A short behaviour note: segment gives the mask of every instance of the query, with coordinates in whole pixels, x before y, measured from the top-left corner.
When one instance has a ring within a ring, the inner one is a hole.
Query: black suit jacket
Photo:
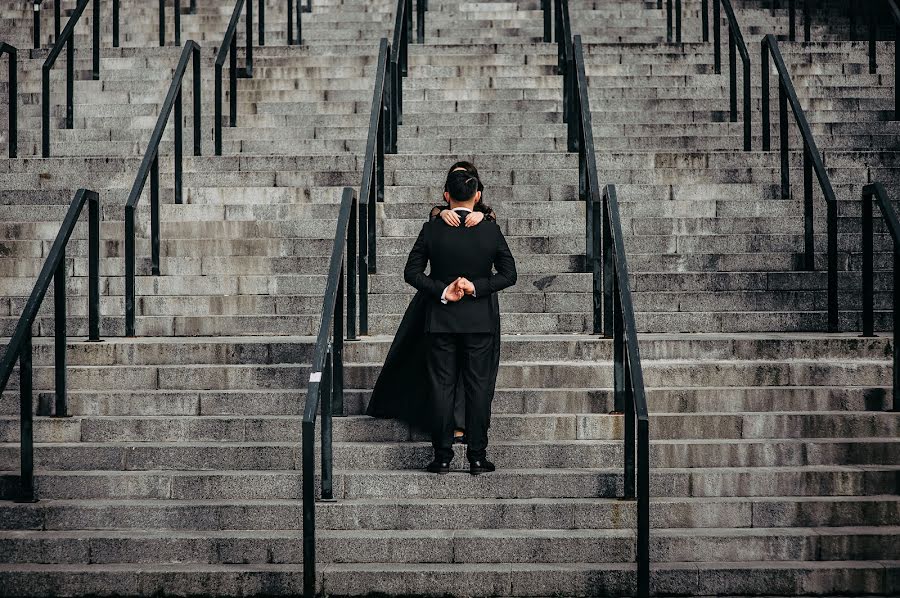
[[[493,294],[515,284],[517,277],[515,262],[499,226],[494,222],[485,220],[473,227],[451,227],[439,219],[424,224],[408,258],[404,273],[405,281],[428,296],[425,324],[425,331],[435,333],[493,333],[499,322],[498,302],[492,300]],[[446,287],[459,277],[465,277],[475,285],[475,296],[465,296],[460,301],[444,304],[439,300]],[[429,275],[424,272],[429,262],[431,268]]]

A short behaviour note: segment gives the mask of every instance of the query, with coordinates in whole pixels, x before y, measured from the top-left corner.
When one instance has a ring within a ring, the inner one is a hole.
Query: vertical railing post
[[[611,278],[612,288],[612,303],[613,353],[614,409],[615,414],[623,414],[626,408],[625,397],[625,359],[624,322],[620,302],[620,290],[617,278],[614,264]],[[611,260],[615,260],[614,256],[610,256]],[[627,488],[625,492],[626,498],[628,494]],[[628,452],[627,445],[624,452]],[[626,462],[630,457],[626,455]]]
[[[165,0],[159,0],[158,5],[159,19],[158,17],[159,33],[159,43],[160,47],[165,46],[165,29],[166,25],[165,6]]]
[[[92,22],[93,36],[92,59],[92,80],[99,80],[100,76],[100,0],[93,0],[93,9]]]
[[[761,60],[760,64],[761,76],[761,121],[762,147],[763,151],[771,151],[770,110],[769,52],[765,38],[761,44]]]
[[[65,125],[66,129],[72,129],[74,126],[74,34],[68,38],[66,46],[67,55],[66,76],[66,121]]]
[[[133,206],[126,204],[125,211],[125,321],[125,336],[130,337],[135,336],[135,263],[136,259],[135,252],[135,210]]]
[[[627,344],[625,340],[624,323],[624,315],[616,317],[621,320],[623,329],[622,340],[622,351],[624,355],[622,381],[624,385],[622,394],[624,401],[624,428],[623,432],[624,448],[624,484],[623,499],[633,501],[636,497],[636,478],[635,473],[636,459],[635,448],[636,442],[634,393],[631,377],[631,369],[630,358],[627,352]],[[621,300],[616,304],[621,310]]]
[[[803,266],[804,270],[811,271],[815,270],[814,220],[813,199],[813,182],[812,159],[808,146],[804,143],[803,148],[803,156],[804,218],[804,253]]]
[[[673,7],[673,0],[666,0],[666,11],[667,43],[672,43],[672,36],[673,14],[672,15]]]
[[[332,439],[333,435],[332,422],[333,407],[332,402],[332,384],[333,378],[332,357],[332,350],[330,346],[325,355],[325,361],[322,373],[322,381],[320,389],[321,444],[320,448],[321,468],[321,499],[327,501],[333,500],[332,454]]]
[[[8,55],[8,80],[9,88],[8,92],[9,98],[8,103],[9,109],[8,119],[9,123],[8,130],[8,158],[17,158],[17,108],[18,104],[17,81],[17,49],[7,45],[4,49]]]
[[[709,41],[709,8],[708,4],[709,0],[702,0],[701,7],[701,17],[702,41],[705,43]],[[718,2],[720,0],[713,0],[714,2]]]
[[[33,7],[33,45],[34,49],[39,49],[41,46],[41,6],[38,0],[34,0]]]
[[[796,41],[796,11],[795,0],[788,0],[789,22],[789,41]]]
[[[713,0],[713,35],[714,57],[714,70],[716,74],[721,74],[721,31],[720,0]]]
[[[782,199],[791,199],[790,176],[789,151],[788,117],[787,108],[787,91],[784,83],[779,77],[779,116],[781,179],[781,193]]]
[[[246,29],[245,34],[246,38],[245,43],[245,62],[244,77],[252,77],[253,67],[253,0],[245,0],[245,25]],[[237,35],[235,31],[235,37]]]
[[[614,273],[612,228],[609,213],[610,208],[609,203],[608,190],[605,189],[602,200],[602,212],[601,216],[602,226],[602,255],[603,301],[603,337],[612,339],[615,335],[614,326],[613,296],[615,292],[613,277]],[[621,407],[618,403],[616,407]]]
[[[192,80],[193,86],[193,99],[194,107],[193,112],[194,134],[194,156],[200,156],[202,152],[202,105],[200,47],[196,44],[192,50],[192,54],[193,76]],[[220,146],[218,155],[222,154]]]
[[[894,242],[893,259],[893,283],[892,320],[894,328],[894,336],[896,339],[897,322],[900,321],[900,251]],[[900,411],[900,348],[896,342],[893,342],[893,369],[892,410],[895,412]]]
[[[297,42],[297,45],[302,45],[302,39],[303,35],[302,30],[302,7],[301,0],[297,0],[296,13]]]
[[[425,36],[425,0],[417,0],[416,5],[417,40],[417,44],[424,44]]]
[[[223,96],[223,80],[222,65],[215,63],[214,88],[214,151],[216,156],[222,156],[222,122],[223,116],[222,112]]]
[[[174,16],[173,14],[174,22],[174,27],[175,45],[181,47],[181,9],[180,0],[174,0]]]
[[[737,58],[736,41],[731,27],[729,25],[728,30],[729,62],[730,73],[729,76],[729,83],[730,101],[729,105],[730,111],[730,122],[737,122],[737,82],[736,75],[737,64],[736,62]]]
[[[811,17],[812,9],[811,5],[813,2],[813,0],[803,0],[804,33],[804,41],[809,43],[811,36]]]
[[[33,403],[32,346],[32,330],[29,326],[25,332],[21,346],[19,357],[20,381],[20,477],[19,492],[15,502],[26,503],[36,502],[34,487],[34,470]]]
[[[649,423],[646,418],[640,418],[637,423],[637,531],[636,549],[637,553],[637,597],[647,598],[650,594],[650,551],[649,546],[650,520],[649,516],[650,508]]]
[[[743,97],[744,119],[744,151],[751,151],[752,147],[752,78],[751,67],[749,57],[742,57],[743,67]]]
[[[315,422],[302,421],[302,482],[303,526],[302,532],[303,538],[303,564],[304,596],[310,598],[316,596],[316,561],[315,538],[315,476],[311,474],[315,471]],[[309,386],[309,396],[316,396],[320,391],[318,382],[311,382]]]
[[[872,198],[873,194],[867,186],[862,192],[861,213],[862,217],[861,228],[862,260],[862,337],[874,337],[874,302],[873,229]]]
[[[88,340],[94,342],[100,341],[100,289],[99,285],[100,233],[100,216],[99,195],[94,192],[88,192],[88,217],[89,223],[88,246],[88,259],[89,263],[88,276],[89,280],[88,305],[89,322],[88,327]]]
[[[154,276],[160,275],[160,229],[159,173],[159,155],[158,150],[152,161],[150,176],[151,198],[151,271]]]
[[[838,259],[837,251],[838,235],[837,205],[835,199],[827,200],[827,219],[826,223],[827,231],[827,247],[828,287],[827,291],[828,303],[828,332],[839,332],[839,298],[837,263]]]
[[[350,221],[347,234],[346,261],[347,271],[346,282],[347,286],[346,297],[347,306],[346,321],[346,340],[358,340],[357,325],[358,309],[357,305],[358,261],[358,232],[357,228],[359,220],[359,201],[354,193],[351,209]]]
[[[54,349],[55,417],[64,418],[68,416],[66,390],[66,354],[67,336],[66,325],[67,321],[66,304],[66,252],[64,246],[60,255],[60,261],[54,274]]]
[[[260,46],[265,46],[265,0],[258,0],[258,37]]]
[[[233,128],[237,126],[237,40],[235,35],[231,38],[229,54],[229,126]]]
[[[54,38],[53,42],[54,44],[60,39],[61,29],[61,0],[53,0],[54,8]]]
[[[549,44],[552,40],[552,29],[551,6],[551,0],[541,0],[541,7],[543,14],[543,41]],[[559,19],[559,12],[556,12],[557,22]],[[557,26],[557,32],[558,30],[558,24]]]
[[[900,42],[900,22],[895,23],[894,32],[894,111],[893,120],[900,120],[900,87],[898,87],[898,81],[900,81]]]
[[[42,149],[41,154],[43,158],[49,157],[50,149],[50,83],[49,68],[47,64],[42,65],[42,99],[41,103],[42,125]]]
[[[294,0],[287,0],[287,45],[294,45],[293,15],[294,5]]]
[[[333,319],[333,354],[331,390],[331,404],[330,415],[342,416],[344,408],[343,399],[344,378],[343,373],[343,342],[345,330],[345,282],[344,278],[345,272],[345,266],[347,261],[346,255],[342,262],[338,284],[338,288]],[[331,450],[331,437],[328,441],[329,453]],[[331,463],[328,470],[331,475]],[[333,464],[333,454],[330,458]],[[346,234],[349,234],[350,225]]]
[[[602,227],[602,219],[603,207],[602,200],[594,202],[598,197],[596,191],[591,192],[592,216],[590,225],[593,231],[592,238],[592,246],[590,250],[590,262],[589,267],[592,273],[593,333],[599,335],[603,333],[603,284],[602,261],[602,242],[603,238]]]
[[[682,43],[682,0],[675,0],[675,36],[677,45]]]
[[[118,48],[120,44],[120,17],[119,19],[120,0],[113,0],[112,7],[112,24],[113,46],[114,47]]]
[[[868,42],[869,73],[873,74],[877,73],[877,52],[876,48],[877,42],[877,12],[874,3],[870,2],[865,4],[867,8],[869,29]]]
[[[183,133],[182,129],[183,123],[182,88],[179,87],[174,104],[174,203],[179,204],[183,204],[183,162],[182,158],[183,152]]]

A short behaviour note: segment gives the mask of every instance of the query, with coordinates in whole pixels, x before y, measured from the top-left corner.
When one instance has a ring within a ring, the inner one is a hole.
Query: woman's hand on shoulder
[[[455,227],[459,227],[461,222],[459,216],[454,210],[445,209],[440,212],[441,219],[448,225]],[[467,227],[468,225],[468,216],[467,218]]]
[[[466,217],[465,222],[465,227],[473,227],[479,224],[485,217],[483,212],[474,211],[469,213]]]

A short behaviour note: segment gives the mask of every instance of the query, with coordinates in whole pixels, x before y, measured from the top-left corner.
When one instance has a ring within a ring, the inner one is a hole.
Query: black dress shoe
[[[484,473],[494,472],[496,469],[495,465],[491,462],[485,459],[480,460],[470,461],[470,475],[478,475]]]
[[[429,463],[426,469],[428,472],[442,475],[450,473],[450,462],[442,462],[434,459],[431,463]]]

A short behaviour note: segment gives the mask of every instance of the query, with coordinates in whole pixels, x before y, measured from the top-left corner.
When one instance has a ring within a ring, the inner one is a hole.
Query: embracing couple
[[[476,475],[496,470],[486,454],[492,402],[499,366],[500,344],[500,321],[498,292],[515,284],[517,276],[515,262],[493,212],[484,204],[482,184],[476,168],[466,161],[451,166],[444,188],[445,206],[436,206],[423,226],[410,253],[404,272],[404,279],[418,291],[405,313],[373,391],[367,413],[372,416],[397,418],[407,422],[415,429],[430,431],[434,455],[426,470],[439,474],[449,473],[454,453],[453,442],[466,443],[470,474]]]

